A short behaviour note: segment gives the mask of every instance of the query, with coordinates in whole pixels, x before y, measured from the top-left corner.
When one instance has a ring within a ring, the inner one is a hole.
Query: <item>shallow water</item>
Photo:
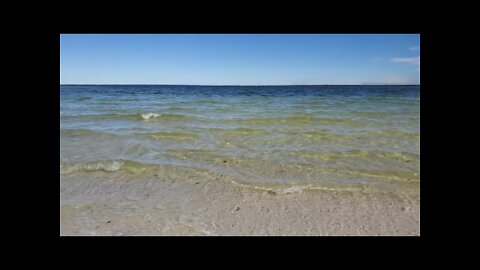
[[[60,92],[60,173],[62,177],[86,173],[116,173],[131,177],[153,175],[163,166],[210,172],[227,178],[239,186],[268,189],[279,186],[287,190],[304,189],[344,189],[385,190],[400,193],[418,193],[420,177],[420,86],[222,86],[125,86],[62,85]]]

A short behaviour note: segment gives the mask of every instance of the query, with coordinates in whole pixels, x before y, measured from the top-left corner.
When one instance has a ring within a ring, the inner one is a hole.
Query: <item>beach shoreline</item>
[[[139,176],[135,177],[108,172],[98,172],[61,176],[60,236],[237,236],[295,236],[416,236],[420,235],[420,196],[404,196],[391,192],[291,189],[281,193],[244,187],[236,185],[218,175],[210,177],[186,173],[178,176],[184,179],[176,179],[171,172],[153,177]]]
[[[132,86],[126,85],[60,86],[60,235],[292,235],[369,235],[420,235],[420,86],[268,86],[254,87],[162,86],[156,85]]]

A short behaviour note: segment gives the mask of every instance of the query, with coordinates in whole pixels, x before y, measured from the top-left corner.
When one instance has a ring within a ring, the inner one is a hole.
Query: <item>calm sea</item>
[[[169,85],[60,85],[60,171],[61,177],[83,173],[110,172],[128,175],[147,174],[156,166],[167,165],[210,171],[227,176],[238,184],[252,187],[287,186],[295,188],[386,190],[397,192],[418,192],[420,177],[420,86],[191,86]]]

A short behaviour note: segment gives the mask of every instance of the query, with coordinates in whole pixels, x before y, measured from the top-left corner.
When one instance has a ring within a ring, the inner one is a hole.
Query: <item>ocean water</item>
[[[420,180],[420,86],[196,86],[152,85],[60,85],[60,178],[84,174],[92,175],[110,173],[127,177],[154,176],[161,167],[206,171],[224,176],[232,183],[247,188],[279,189],[290,192],[306,189],[336,189],[384,191],[403,193],[418,193]]]

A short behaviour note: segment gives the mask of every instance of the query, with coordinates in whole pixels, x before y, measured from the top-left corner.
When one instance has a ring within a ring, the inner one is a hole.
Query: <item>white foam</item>
[[[141,115],[144,120],[149,120],[151,118],[155,118],[160,116],[160,114],[154,113],[145,113],[141,114]]]
[[[103,170],[109,172],[111,172],[118,171],[121,167],[123,163],[124,162],[115,161],[111,161],[113,162],[103,163],[97,163],[95,169],[98,170]]]
[[[274,190],[279,194],[284,194],[297,193],[301,192],[305,189],[309,187],[307,186],[290,186],[292,187],[287,187],[289,188]]]
[[[99,171],[114,172],[119,170],[123,164],[123,162],[121,161],[111,160],[113,161],[103,162],[98,162],[87,164],[77,164],[73,166],[64,166],[60,165],[60,174],[69,174],[74,172],[83,171]]]

